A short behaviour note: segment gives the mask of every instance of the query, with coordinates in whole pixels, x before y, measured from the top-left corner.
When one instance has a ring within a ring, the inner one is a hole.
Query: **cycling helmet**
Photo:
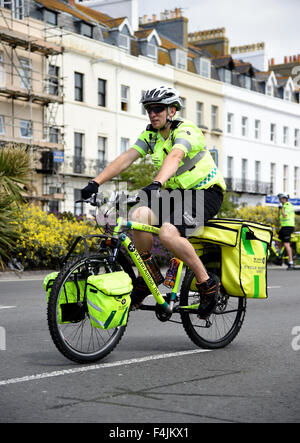
[[[283,198],[289,199],[289,194],[285,193],[280,193],[276,196],[280,199]]]
[[[163,104],[167,106],[175,106],[179,111],[183,106],[182,101],[177,90],[171,87],[162,86],[157,88],[151,89],[145,92],[142,97],[140,101],[146,109],[149,105],[154,104]]]

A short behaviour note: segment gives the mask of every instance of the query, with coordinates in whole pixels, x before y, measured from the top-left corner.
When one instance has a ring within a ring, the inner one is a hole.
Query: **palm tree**
[[[31,169],[30,168],[30,154],[25,146],[9,144],[4,147],[0,147],[0,267],[4,267],[5,262],[10,258],[17,238],[16,227],[17,210],[20,205],[25,202],[23,195],[25,185],[29,183]]]

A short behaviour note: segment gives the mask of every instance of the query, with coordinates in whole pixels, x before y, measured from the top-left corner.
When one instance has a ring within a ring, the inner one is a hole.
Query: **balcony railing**
[[[225,178],[225,180],[227,187],[227,191],[235,192],[240,193],[246,193],[264,195],[272,194],[272,185],[271,183],[259,181],[243,179]]]
[[[96,159],[92,159],[81,157],[69,156],[65,156],[63,162],[58,163],[54,163],[55,170],[59,173],[67,175],[78,175],[90,177],[94,177],[100,173],[107,165],[107,161],[101,161]]]

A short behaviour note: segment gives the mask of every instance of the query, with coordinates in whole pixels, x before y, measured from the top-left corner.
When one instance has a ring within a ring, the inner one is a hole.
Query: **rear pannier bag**
[[[198,237],[197,232],[189,239],[199,254],[203,245],[207,242],[219,245],[221,249],[221,278],[222,284],[227,294],[234,296],[245,296],[248,298],[253,298],[262,299],[267,298],[267,252],[272,240],[272,228],[269,226],[253,222],[241,220],[219,219],[213,219],[208,222]]]
[[[130,295],[133,288],[131,279],[127,273],[123,271],[116,272],[99,275],[94,275],[87,278],[87,306],[92,327],[104,329],[110,329],[126,325],[131,301]]]
[[[294,243],[295,243],[296,252],[300,255],[300,232],[296,232],[292,233],[290,241]]]
[[[66,282],[60,292],[58,307],[58,320],[59,324],[63,324],[74,323],[81,321],[85,318],[86,312],[86,306],[83,302],[85,293],[86,281],[82,279],[78,278],[77,274],[75,273],[70,276],[73,279]],[[58,275],[58,272],[54,272],[47,275],[44,280],[43,285],[44,289],[47,293],[47,302],[48,302],[52,287],[54,282]]]

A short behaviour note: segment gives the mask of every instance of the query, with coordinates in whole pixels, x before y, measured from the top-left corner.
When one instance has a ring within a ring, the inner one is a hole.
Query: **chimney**
[[[270,64],[272,67],[275,63],[275,61],[273,57],[270,62]]]
[[[152,21],[155,22],[157,21],[157,15],[155,14],[153,14]]]
[[[287,64],[288,62],[288,58],[286,55],[284,58],[284,64]]]
[[[297,59],[298,62],[300,62],[300,54],[298,54]]]

